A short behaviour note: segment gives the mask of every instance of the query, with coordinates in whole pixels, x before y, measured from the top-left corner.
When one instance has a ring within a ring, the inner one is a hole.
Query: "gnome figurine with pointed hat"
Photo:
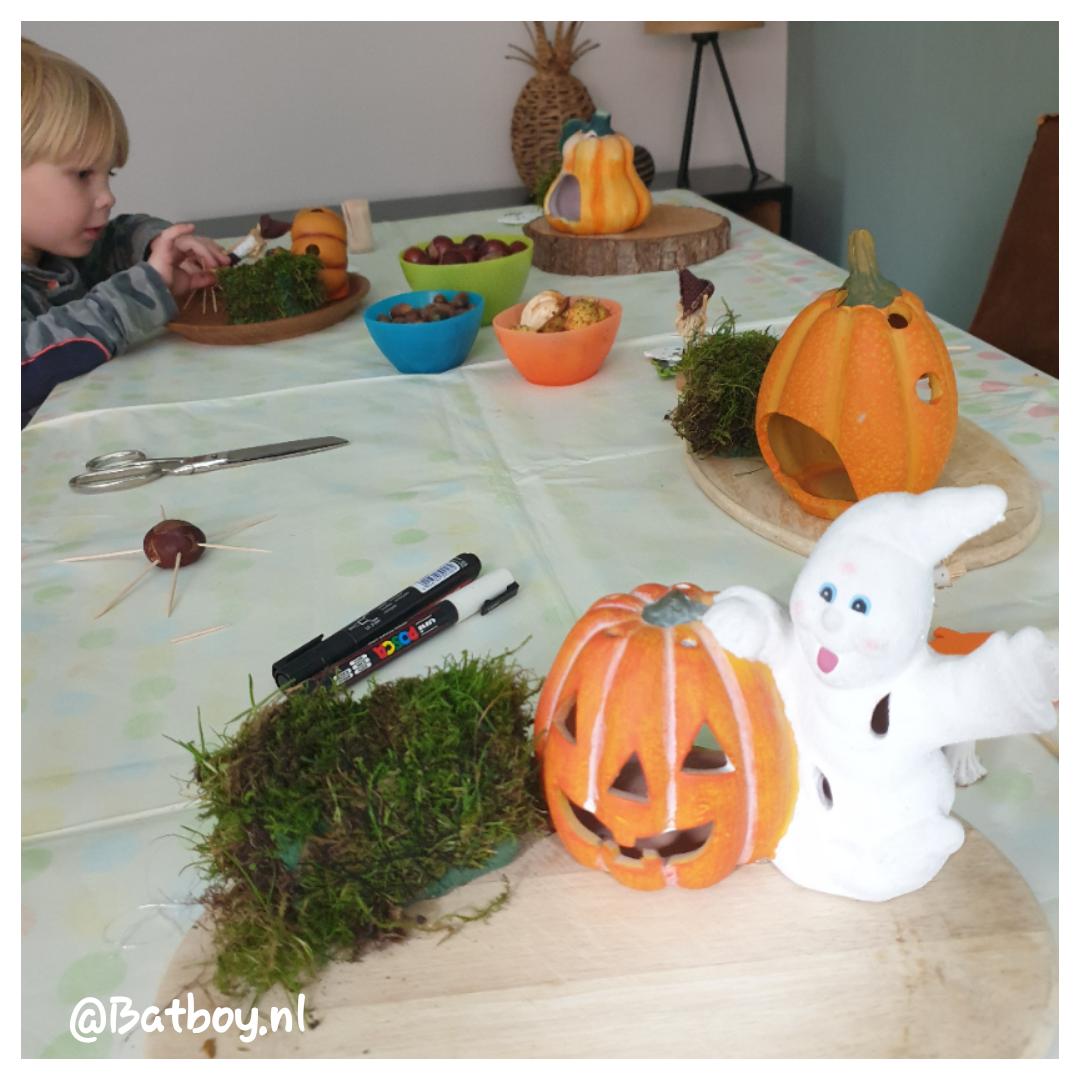
[[[942,748],[983,738],[1051,730],[1055,725],[1059,653],[1039,629],[1028,627],[1012,635],[996,632],[968,656],[942,656],[927,645],[934,600],[934,568],[964,542],[992,527],[1004,517],[1006,497],[998,487],[984,485],[965,488],[939,488],[922,494],[888,493],[866,498],[845,511],[824,533],[795,582],[787,611],[765,594],[741,586],[723,591],[702,619],[723,647],[745,658],[763,660],[771,666],[798,745],[800,789],[791,823],[776,852],[774,863],[789,879],[809,888],[858,899],[881,901],[918,889],[932,879],[964,841],[963,825],[950,814],[955,794],[954,773]]]

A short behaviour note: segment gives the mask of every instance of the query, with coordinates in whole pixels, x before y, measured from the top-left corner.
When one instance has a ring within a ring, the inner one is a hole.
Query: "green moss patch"
[[[725,303],[725,314],[712,331],[695,335],[685,346],[678,368],[686,379],[678,403],[667,416],[677,434],[688,443],[693,453],[699,456],[718,455],[737,457],[752,456],[760,453],[754,428],[757,397],[767,364],[779,340],[767,331],[736,331],[736,316]]]
[[[207,748],[200,725],[199,742],[182,743],[195,759],[194,777],[206,826],[191,836],[208,888],[203,900],[213,917],[219,987],[226,992],[262,991],[279,982],[294,993],[332,958],[356,958],[370,945],[403,937],[418,924],[404,916],[404,907],[509,859],[519,839],[544,826],[543,800],[529,734],[531,714],[528,704],[539,685],[506,654],[480,659],[464,653],[421,676],[375,685],[355,700],[346,689],[298,688],[254,706],[213,750]],[[460,923],[479,917],[475,914],[450,917]],[[492,911],[506,901],[505,893],[490,906]]]
[[[304,314],[322,306],[326,300],[326,292],[318,276],[323,264],[314,255],[295,255],[283,249],[273,249],[264,257],[254,262],[220,270],[217,279],[224,295],[229,321],[235,324],[259,323]]]

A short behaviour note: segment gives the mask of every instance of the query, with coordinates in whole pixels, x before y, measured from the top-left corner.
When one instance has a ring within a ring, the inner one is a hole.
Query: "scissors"
[[[121,450],[96,456],[85,464],[88,471],[71,478],[68,485],[76,491],[86,493],[125,489],[148,483],[165,475],[191,475],[261,461],[273,460],[311,453],[347,444],[348,440],[332,436],[295,440],[188,457],[149,458],[142,450]]]

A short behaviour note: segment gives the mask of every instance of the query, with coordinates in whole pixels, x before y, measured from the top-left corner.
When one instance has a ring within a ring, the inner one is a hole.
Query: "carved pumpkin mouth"
[[[568,174],[557,181],[555,189],[552,193],[549,204],[549,212],[554,216],[569,221],[577,221],[581,216],[581,198],[580,183],[576,177]]]
[[[619,845],[618,850],[625,857],[638,860],[653,854],[665,861],[676,856],[687,855],[698,851],[706,844],[713,830],[713,823],[709,822],[692,828],[669,831],[651,836],[636,839],[635,844],[629,847]],[[586,830],[601,844],[614,843],[614,837],[610,829],[593,814],[578,805],[560,792],[567,805],[580,825]]]
[[[774,413],[768,418],[767,437],[782,471],[805,491],[816,497],[854,502],[858,498],[843,461],[833,444],[804,423],[782,413]]]

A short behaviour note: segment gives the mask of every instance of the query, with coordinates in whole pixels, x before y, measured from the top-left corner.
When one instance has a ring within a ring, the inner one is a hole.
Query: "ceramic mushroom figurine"
[[[776,867],[801,886],[859,899],[881,901],[918,889],[932,879],[965,839],[962,824],[949,814],[955,794],[954,776],[943,748],[981,738],[1052,730],[1056,723],[1058,649],[1038,629],[1028,627],[1015,634],[995,633],[968,656],[942,656],[927,645],[934,603],[934,567],[961,544],[1002,520],[1007,498],[997,486],[983,486],[935,489],[922,494],[888,493],[866,498],[843,513],[824,533],[795,582],[788,611],[758,591],[738,586],[720,593],[702,621],[722,647],[736,655],[768,663],[782,695],[799,752],[799,788],[793,819],[774,856]]]

